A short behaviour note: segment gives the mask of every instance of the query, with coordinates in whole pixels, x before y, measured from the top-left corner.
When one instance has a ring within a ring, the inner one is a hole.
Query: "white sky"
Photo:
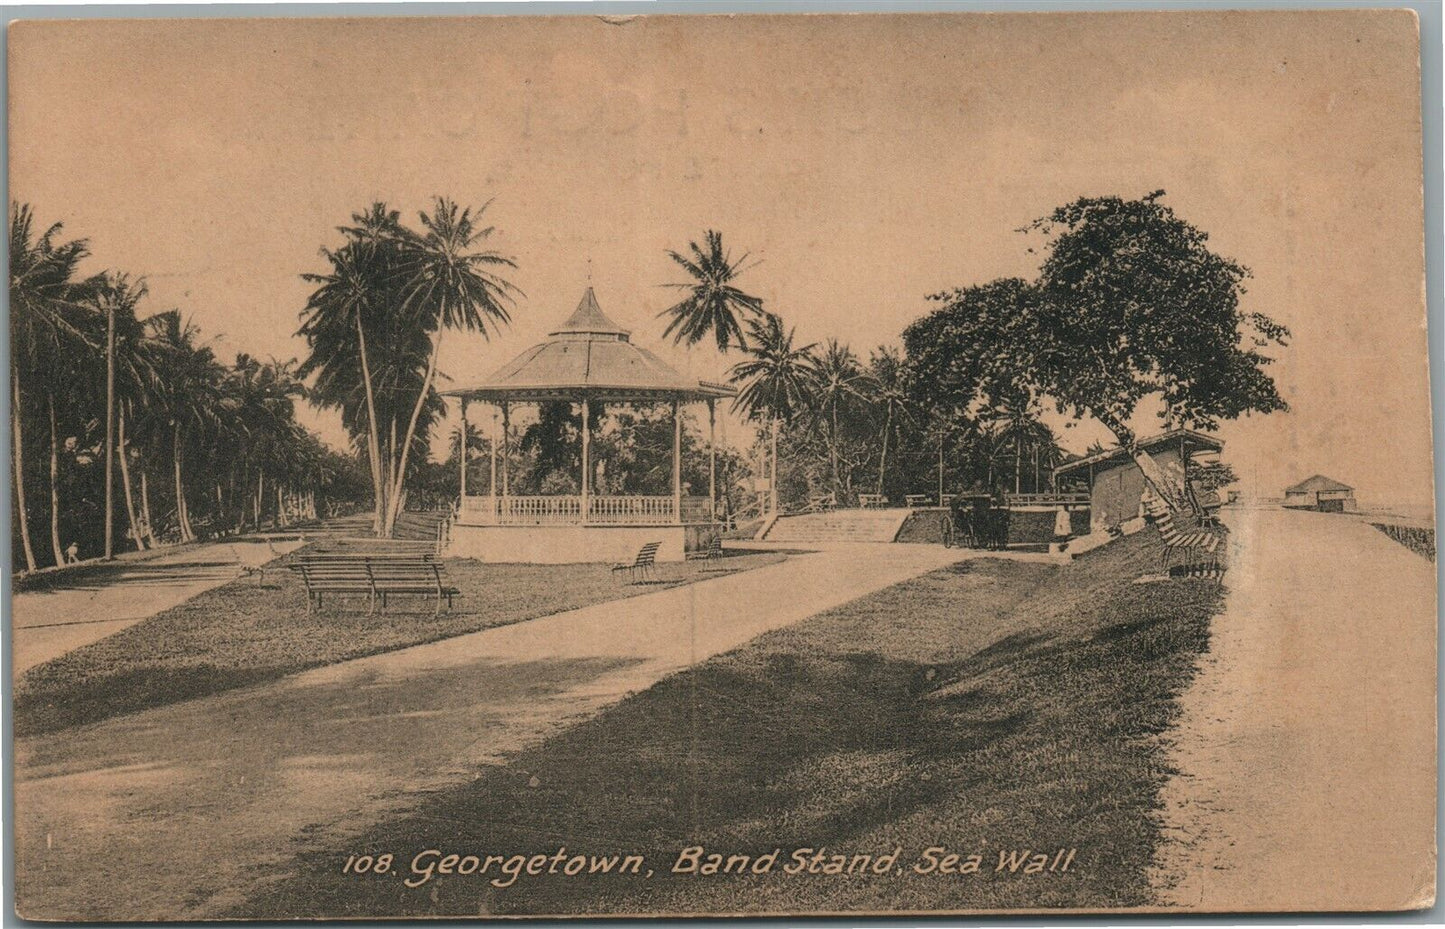
[[[811,341],[837,335],[864,356],[929,308],[925,294],[1037,268],[1018,227],[1079,195],[1141,195],[1163,187],[1174,210],[1211,233],[1213,247],[1254,269],[1245,308],[1270,313],[1295,331],[1274,372],[1293,412],[1227,424],[1220,433],[1249,490],[1268,493],[1318,471],[1357,486],[1361,502],[1427,502],[1432,496],[1425,342],[1415,22],[1407,12],[648,18],[613,26],[597,18],[32,22],[11,29],[11,195],[92,242],[96,263],[147,276],[153,311],[177,305],[217,339],[217,350],[288,358],[305,352],[294,330],[308,291],[298,274],[323,268],[316,252],[351,213],[380,198],[413,217],[437,193],[491,206],[495,246],[519,261],[514,280],[527,293],[504,340],[448,335],[440,368],[459,382],[481,377],[535,341],[574,308],[591,270],[602,309],[655,348],[675,273],[664,252],[717,227],[732,247],[763,259],[742,281]],[[705,351],[679,363],[716,378],[724,363]],[[1063,433],[1076,451],[1104,432],[1087,424]],[[335,420],[316,416],[311,423],[335,438]]]

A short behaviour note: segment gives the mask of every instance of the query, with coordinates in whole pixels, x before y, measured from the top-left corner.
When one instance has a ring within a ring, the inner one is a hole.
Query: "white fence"
[[[586,518],[583,518],[581,495],[556,496],[470,496],[463,498],[458,523],[466,525],[670,525],[679,523],[672,496],[647,496],[642,495],[610,496],[596,495],[589,497]],[[706,498],[683,498],[683,521],[707,522],[708,518]]]

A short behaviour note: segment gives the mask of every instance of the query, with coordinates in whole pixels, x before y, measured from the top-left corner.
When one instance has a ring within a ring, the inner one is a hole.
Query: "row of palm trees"
[[[891,486],[898,494],[942,487],[1042,492],[1063,454],[1053,433],[1033,409],[1020,402],[967,411],[942,408],[916,388],[908,361],[895,347],[879,346],[865,364],[847,345],[835,339],[798,346],[794,329],[764,307],[762,300],[738,288],[737,278],[749,267],[746,256],[733,261],[717,231],[707,231],[702,243],[689,243],[689,254],[668,253],[689,275],[685,298],[662,312],[669,319],[666,331],[678,345],[711,342],[724,354],[736,350],[744,357],[730,368],[729,377],[739,387],[737,406],[747,418],[765,428],[773,509],[777,512],[782,484],[791,485],[794,498],[827,493],[840,502],[866,492],[883,495]],[[780,459],[793,473],[793,481],[779,475]]]
[[[41,229],[28,205],[12,204],[10,218],[11,406],[16,525],[26,570],[92,556],[112,557],[118,538],[140,549],[291,519],[315,514],[318,492],[334,501],[351,495],[350,462],[328,449],[296,421],[296,402],[306,395],[293,362],[264,361],[242,354],[230,365],[222,364],[197,328],[174,309],[148,314],[141,312],[148,295],[145,281],[113,270],[83,277],[80,267],[90,253],[85,239],[64,240],[60,222]],[[32,534],[37,511],[32,496],[37,482],[48,484],[49,560],[40,554]],[[38,437],[49,456],[43,469],[28,454]],[[119,511],[126,515],[124,535],[115,532]]]

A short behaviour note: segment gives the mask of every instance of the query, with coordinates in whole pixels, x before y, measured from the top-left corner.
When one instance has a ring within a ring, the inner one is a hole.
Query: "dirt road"
[[[1228,513],[1232,549],[1225,609],[1215,625],[1209,658],[1184,700],[1171,758],[1181,773],[1167,786],[1165,824],[1170,839],[1154,876],[1166,904],[1222,911],[1289,909],[1395,909],[1429,906],[1434,894],[1435,752],[1435,566],[1367,524],[1346,516],[1274,509],[1240,509]]]

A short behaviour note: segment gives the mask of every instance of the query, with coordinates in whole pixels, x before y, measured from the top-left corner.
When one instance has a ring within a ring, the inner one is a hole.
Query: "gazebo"
[[[464,435],[470,402],[493,403],[502,418],[502,455],[499,463],[496,440],[491,443],[491,482],[486,496],[468,495],[466,452],[461,455],[461,493],[447,554],[496,562],[557,563],[597,561],[630,562],[644,543],[659,542],[658,561],[680,561],[716,534],[716,400],[736,395],[729,386],[687,379],[652,352],[631,343],[631,333],[605,316],[589,286],[575,312],[543,342],[531,347],[479,383],[444,392],[460,399]],[[671,403],[673,422],[671,495],[606,495],[594,493],[589,411],[593,402]],[[509,492],[510,418],[513,404],[557,402],[580,404],[580,494],[515,496]],[[682,407],[695,401],[707,403],[709,427],[709,482],[707,498],[683,496],[681,477]]]

